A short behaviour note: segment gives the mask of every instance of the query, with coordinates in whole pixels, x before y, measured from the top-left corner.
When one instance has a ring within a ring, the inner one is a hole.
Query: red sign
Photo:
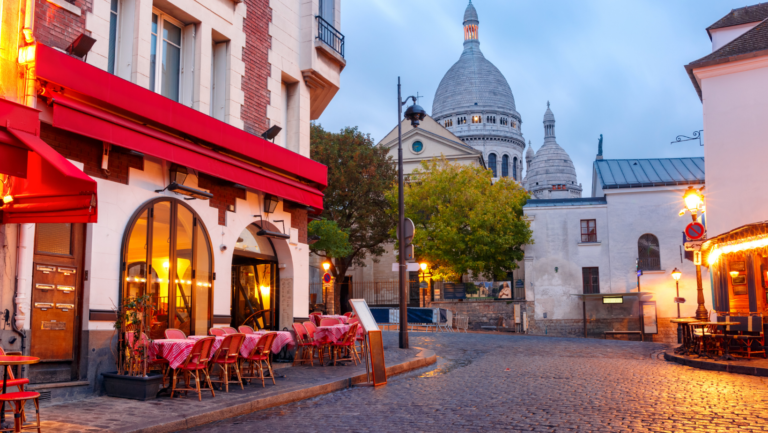
[[[685,232],[687,238],[691,240],[696,240],[700,239],[704,236],[705,232],[705,228],[701,223],[697,222],[692,222],[686,227]]]
[[[332,279],[332,278],[331,274],[326,272],[323,276],[323,282],[326,283],[330,283]]]
[[[674,299],[674,303],[685,303],[685,298],[679,297],[675,297]]]

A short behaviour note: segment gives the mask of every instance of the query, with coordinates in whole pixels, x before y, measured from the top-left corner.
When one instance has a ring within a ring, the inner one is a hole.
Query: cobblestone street
[[[361,431],[384,432],[422,431],[432,432],[480,431],[768,431],[768,380],[758,377],[698,370],[663,361],[659,355],[667,346],[653,343],[518,336],[493,334],[438,334],[410,333],[411,345],[435,350],[439,358],[438,367],[392,378],[388,385],[378,389],[356,388],[187,430],[191,432],[296,431]],[[396,344],[397,333],[389,332],[384,335],[390,344]]]

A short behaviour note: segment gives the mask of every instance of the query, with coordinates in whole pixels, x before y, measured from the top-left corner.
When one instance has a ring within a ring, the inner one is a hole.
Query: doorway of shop
[[[349,300],[352,299],[353,285],[351,276],[345,276],[343,281],[340,286],[340,312],[337,314],[342,314],[353,311],[350,304],[349,305]]]
[[[252,225],[242,232],[236,244],[232,263],[231,318],[231,326],[236,328],[243,325],[249,326],[255,329],[277,330],[279,322],[279,272],[276,254],[270,238],[256,235],[259,228]]]

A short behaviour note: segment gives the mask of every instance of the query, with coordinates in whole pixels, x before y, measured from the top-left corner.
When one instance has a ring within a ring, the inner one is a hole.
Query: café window
[[[638,240],[638,250],[639,268],[642,270],[661,270],[660,259],[660,251],[658,238],[652,234],[643,234]]]
[[[599,267],[582,267],[583,285],[583,294],[600,294],[599,283]]]
[[[135,214],[125,234],[123,254],[122,303],[139,296],[149,295],[155,308],[151,322],[150,339],[164,338],[164,331],[168,328],[181,329],[186,335],[206,335],[211,326],[213,281],[213,258],[207,230],[197,214],[187,204],[175,199],[157,199],[148,203]]]
[[[596,227],[596,220],[592,219],[590,220],[581,220],[581,242],[584,243],[597,242]]]

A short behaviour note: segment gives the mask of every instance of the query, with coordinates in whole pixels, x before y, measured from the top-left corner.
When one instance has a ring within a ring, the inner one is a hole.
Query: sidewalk
[[[665,360],[675,362],[682,365],[707,370],[734,373],[764,377],[768,377],[768,360],[759,355],[749,359],[738,358],[733,361],[718,361],[709,358],[696,356],[688,356],[675,354],[673,350],[669,350],[664,353]]]
[[[278,368],[280,364],[275,363],[277,385],[267,382],[266,389],[253,382],[242,390],[238,386],[230,384],[230,392],[216,391],[215,399],[211,397],[210,391],[203,392],[202,402],[198,401],[197,393],[189,393],[186,397],[170,399],[167,395],[154,400],[145,402],[107,397],[99,397],[41,408],[42,427],[44,431],[64,433],[104,432],[111,433],[148,433],[171,432],[212,422],[341,390],[365,381],[365,364],[331,367],[289,366]],[[401,350],[395,347],[385,347],[385,357],[388,377],[424,367],[436,363],[436,357],[433,351],[416,348]]]

